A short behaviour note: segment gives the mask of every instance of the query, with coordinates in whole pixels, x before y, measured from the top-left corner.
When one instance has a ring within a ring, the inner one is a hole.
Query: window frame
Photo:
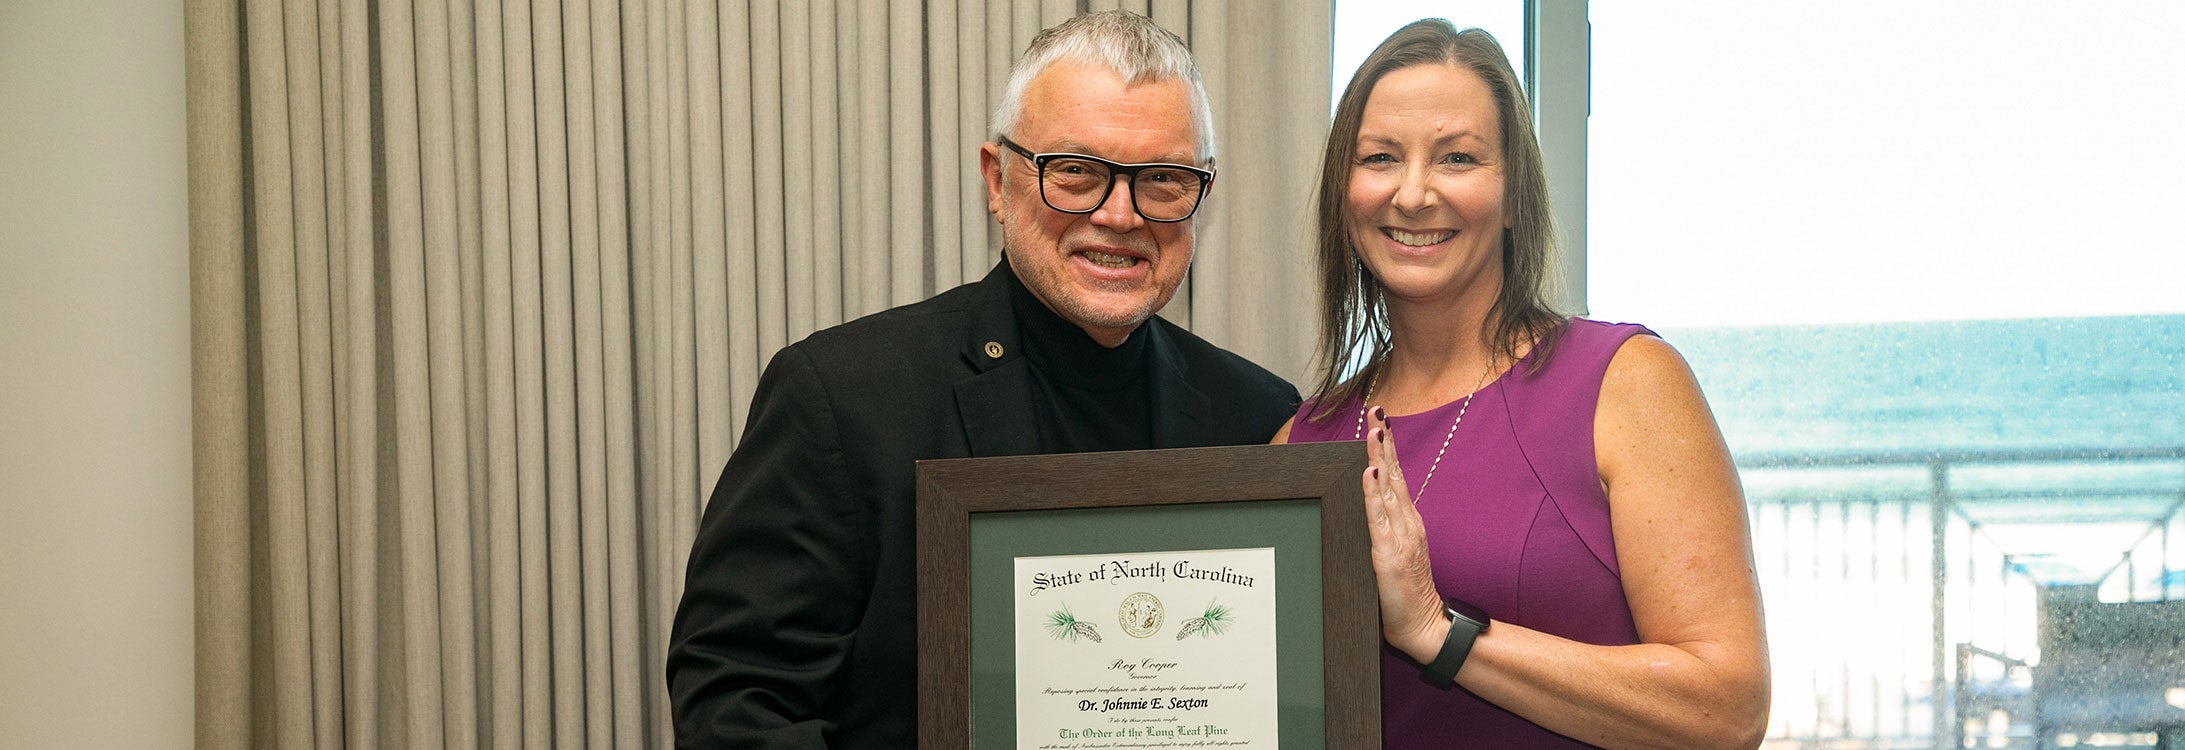
[[[1587,142],[1590,107],[1591,37],[1589,0],[1526,0],[1525,75],[1534,110],[1535,128],[1545,161],[1545,170],[1560,250],[1550,287],[1551,301],[1558,309],[1578,316],[1587,314]]]

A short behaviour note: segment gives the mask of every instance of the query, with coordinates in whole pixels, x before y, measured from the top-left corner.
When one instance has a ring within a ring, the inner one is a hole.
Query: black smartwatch
[[[1453,685],[1455,676],[1468,656],[1477,637],[1488,630],[1491,620],[1482,609],[1459,600],[1444,598],[1445,614],[1452,623],[1447,637],[1434,659],[1421,667],[1421,679],[1437,686]]]

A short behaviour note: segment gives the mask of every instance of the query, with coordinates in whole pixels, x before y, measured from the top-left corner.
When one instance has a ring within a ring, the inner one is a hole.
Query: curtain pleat
[[[382,422],[387,412],[379,407],[379,292],[375,234],[379,203],[374,186],[375,145],[371,99],[370,21],[363,3],[338,4],[338,43],[327,51],[338,50],[339,74],[333,87],[340,105],[338,181],[330,182],[330,199],[338,193],[342,230],[329,249],[334,323],[335,439],[338,447],[336,519],[341,588],[331,596],[339,599],[342,713],[326,719],[341,722],[345,744],[350,747],[377,747],[383,735],[391,734],[398,713],[382,710],[382,692],[391,688],[380,676],[392,673],[385,660],[398,657],[398,650],[381,648],[380,632],[393,625],[381,617],[379,603],[388,596],[387,578],[379,574],[384,552],[379,531],[382,514]]]
[[[837,92],[840,88],[837,46],[835,42],[837,8],[833,3],[809,3],[808,43],[803,47],[811,73],[806,98],[810,104],[811,146],[804,168],[811,176],[813,191],[807,222],[813,230],[812,261],[814,318],[811,322],[815,329],[841,324],[845,318],[842,264],[844,216],[841,209],[843,186],[834,170],[845,155],[839,149],[840,112]]]
[[[750,117],[752,182],[756,236],[755,253],[756,307],[759,332],[758,351],[773,352],[788,343],[788,319],[791,314],[786,298],[788,286],[785,216],[786,159],[802,156],[788,154],[783,144],[783,98],[784,76],[781,66],[780,8],[772,3],[759,2],[748,5],[749,84],[752,88],[747,111],[740,113]],[[732,4],[722,8],[724,14],[737,15],[738,9]]]
[[[253,633],[250,588],[254,576],[250,560],[250,392],[247,364],[251,342],[247,317],[245,147],[241,7],[221,0],[190,0],[185,7],[185,48],[190,252],[193,464],[194,670],[197,675],[195,741],[198,747],[249,746],[253,717],[264,713],[252,700]]]
[[[424,243],[419,256],[424,303],[426,406],[429,412],[431,493],[425,498],[433,540],[431,557],[419,565],[433,571],[437,593],[438,632],[423,636],[437,640],[442,696],[457,697],[412,707],[417,713],[439,710],[444,740],[437,746],[465,750],[476,747],[479,727],[477,704],[477,650],[472,527],[472,435],[470,402],[485,398],[482,389],[471,389],[468,363],[479,348],[466,341],[465,277],[477,248],[475,228],[466,238],[464,225],[476,223],[475,176],[466,192],[463,175],[475,170],[464,162],[465,125],[457,102],[464,87],[457,83],[468,42],[459,38],[446,0],[419,0],[414,6],[421,199]]]
[[[775,68],[780,74],[779,164],[782,198],[776,207],[782,214],[782,240],[786,331],[813,331],[817,319],[816,280],[813,260],[816,230],[815,181],[825,165],[817,160],[811,98],[814,75],[807,54],[813,47],[809,12],[800,3],[786,3],[771,11],[780,38],[775,47],[780,57]],[[802,200],[790,201],[788,196],[796,196]]]
[[[692,245],[688,260],[689,298],[677,297],[677,310],[691,310],[691,320],[677,323],[676,340],[680,347],[688,334],[694,362],[676,358],[677,433],[693,438],[676,446],[676,484],[663,506],[674,535],[664,542],[670,569],[666,597],[672,601],[681,592],[685,573],[679,541],[694,538],[698,512],[692,511],[711,484],[706,467],[724,464],[734,436],[740,434],[749,403],[734,396],[754,386],[755,374],[731,363],[746,361],[731,355],[739,344],[755,344],[755,338],[735,321],[752,321],[737,301],[749,298],[730,285],[729,257],[740,251],[741,231],[731,232],[728,217],[739,210],[730,188],[736,162],[748,168],[749,158],[731,159],[728,144],[741,142],[725,125],[722,102],[732,91],[729,62],[720,40],[728,29],[713,5],[702,0],[686,0],[681,18],[689,56],[689,83],[676,94],[687,99],[691,121]],[[687,268],[679,258],[674,267]]]
[[[306,126],[292,129],[299,234],[297,287],[300,345],[300,387],[303,400],[304,540],[308,593],[312,738],[315,745],[327,746],[339,743],[344,713],[341,701],[340,563],[338,539],[339,431],[335,405],[337,386],[333,329],[335,285],[333,248],[340,246],[340,124],[340,109],[326,92],[339,92],[340,63],[322,50],[339,49],[338,9],[305,0],[288,0],[283,9],[288,42],[288,67],[294,74],[290,95],[292,121]]]
[[[944,259],[953,254],[961,282],[980,280],[999,256],[998,232],[994,243],[989,243],[984,184],[979,165],[978,148],[985,139],[994,97],[989,97],[991,64],[988,57],[989,0],[962,0],[959,6],[954,45],[956,58],[953,70],[935,66],[936,81],[954,80],[955,125],[936,148],[947,151],[957,160],[953,170],[936,172],[939,190],[954,190],[955,211],[949,219],[961,235],[953,245],[936,242]]]
[[[927,234],[930,223],[926,186],[930,172],[924,143],[925,84],[923,28],[919,14],[923,0],[894,0],[886,6],[885,28],[887,112],[886,138],[888,202],[882,213],[888,220],[890,291],[888,307],[919,301],[935,292],[927,277],[932,267]]]
[[[480,563],[480,685],[485,705],[480,718],[482,743],[491,748],[519,748],[522,729],[519,548],[516,404],[513,331],[514,285],[511,254],[509,141],[501,9],[497,0],[481,0],[470,11],[471,58],[476,72],[477,160],[480,211],[478,251],[482,316],[477,349],[482,355],[484,382],[481,425],[472,432],[485,436],[483,479],[483,524],[477,548],[484,551]]]
[[[596,506],[603,514],[606,569],[602,588],[606,619],[603,631],[613,692],[612,735],[614,747],[640,748],[644,741],[643,708],[648,687],[659,680],[657,672],[640,664],[639,644],[644,638],[639,610],[638,504],[633,347],[632,280],[628,191],[630,161],[625,149],[622,31],[620,14],[614,4],[596,3],[591,6],[593,33],[594,120],[598,133],[597,162],[601,185],[601,227],[598,284],[602,315],[599,320],[603,382],[605,490]]]
[[[749,103],[756,97],[751,44],[742,41],[751,35],[750,17],[734,8],[713,8],[720,20],[720,108],[717,131],[723,135],[722,159],[725,220],[724,252],[717,258],[725,271],[725,285],[716,291],[728,302],[725,315],[729,390],[724,399],[731,415],[732,430],[716,434],[717,441],[707,443],[713,454],[701,456],[725,461],[734,440],[741,435],[748,421],[749,395],[755,392],[764,353],[762,348],[757,273],[757,171],[755,161],[757,116]],[[693,254],[708,265],[715,259],[701,247]],[[698,295],[700,305],[708,305],[707,294]]]
[[[631,611],[642,621],[641,631],[626,634],[632,666],[664,662],[667,618],[657,614],[672,606],[665,583],[673,577],[659,574],[673,564],[665,555],[672,534],[664,531],[663,483],[673,484],[672,453],[674,351],[672,340],[672,260],[680,234],[687,254],[688,211],[677,216],[671,196],[688,195],[687,175],[679,182],[671,173],[671,147],[688,129],[670,130],[668,30],[672,24],[665,0],[624,3],[621,18],[624,92],[633,121],[626,126],[629,170],[631,329],[634,401],[634,502],[628,506],[633,546],[629,592],[636,599]],[[629,696],[641,717],[628,730],[660,732],[667,729],[665,707],[645,698],[642,682],[648,675],[641,669],[635,675],[640,687]]]
[[[245,5],[245,24],[271,30],[247,39],[250,139],[261,147],[251,149],[249,172],[256,252],[246,257],[246,267],[254,269],[253,340],[258,346],[253,399],[263,440],[253,461],[252,536],[264,542],[252,545],[254,568],[262,560],[269,574],[253,583],[252,599],[263,601],[269,618],[263,627],[273,632],[298,634],[267,643],[266,658],[253,666],[266,676],[253,697],[272,703],[271,726],[260,721],[258,740],[282,745],[312,742],[311,660],[308,633],[309,589],[306,564],[302,440],[303,435],[296,268],[297,230],[290,123],[286,24],[279,0],[256,0]]]
[[[981,119],[973,120],[980,132],[976,135],[966,135],[974,143],[982,143],[992,135],[988,127],[993,109],[1003,96],[1010,67],[1016,53],[1024,49],[1013,33],[1016,15],[1015,4],[1010,0],[986,0],[986,29],[984,35],[973,35],[977,41],[983,41],[985,52],[982,79],[986,106]],[[977,224],[986,235],[986,258],[1001,258],[1003,232],[986,217]],[[984,214],[986,208],[983,175],[976,188],[979,198],[974,207]]]
[[[888,110],[887,6],[879,2],[855,3],[855,32],[849,34],[850,24],[839,24],[846,37],[855,40],[856,69],[855,84],[845,88],[855,93],[854,111],[844,113],[845,126],[854,122],[857,135],[853,159],[844,161],[843,184],[856,187],[856,246],[845,254],[846,265],[855,262],[856,295],[860,302],[852,311],[859,316],[889,307],[891,256],[888,234],[888,184],[885,178],[889,161]]]
[[[393,676],[393,704],[384,708],[401,718],[400,736],[420,745],[444,746],[442,650],[437,531],[435,527],[431,372],[427,336],[425,274],[426,212],[419,109],[416,28],[408,3],[378,4],[378,97],[382,118],[370,135],[382,150],[378,167],[385,176],[380,215],[385,227],[375,242],[374,252],[385,255],[373,272],[384,275],[390,387],[385,406],[391,408],[392,436],[383,436],[392,452],[390,497],[381,500],[381,520],[392,520],[391,551],[396,560],[389,570],[397,593],[381,616],[400,627],[388,648],[397,653],[402,668]]]
[[[505,113],[506,143],[499,155],[487,150],[487,163],[506,169],[507,220],[510,316],[505,334],[508,343],[513,437],[494,454],[513,453],[513,485],[496,498],[495,533],[500,543],[515,545],[512,559],[504,559],[496,545],[494,636],[510,642],[496,647],[496,720],[507,716],[519,726],[494,729],[494,747],[551,748],[554,708],[546,552],[547,447],[544,427],[545,411],[542,248],[543,218],[535,92],[533,16],[528,2],[502,0],[481,4],[481,29],[493,5],[498,7],[498,42],[503,83],[501,101],[482,100],[481,109]],[[514,682],[499,688],[503,675]]]
[[[1201,218],[1195,274],[1164,314],[1293,378],[1304,374],[1303,211],[1324,114],[1326,72],[1298,62],[1326,56],[1326,8],[1299,0],[1244,15],[1203,0],[888,0],[874,2],[591,0],[190,0],[188,7],[198,576],[198,746],[212,748],[665,748],[672,735],[661,665],[699,512],[743,426],[760,371],[779,348],[813,331],[979,279],[1000,256],[1000,233],[989,217],[976,153],[1014,57],[1038,30],[1086,9],[1147,12],[1195,46],[1222,129],[1221,181]]]
[[[957,134],[962,130],[957,104],[960,94],[956,86],[944,85],[959,68],[959,47],[944,36],[930,37],[924,60],[926,80],[945,83],[928,87],[921,93],[925,102],[926,144],[922,150],[929,162],[924,169],[930,184],[926,214],[930,216],[927,247],[948,250],[928,253],[932,291],[949,289],[963,283],[964,271],[960,248],[964,248],[963,217],[960,210],[960,184],[976,174],[961,169],[963,151],[957,148]],[[930,0],[924,7],[924,22],[933,30],[956,30],[969,27],[961,25],[957,0]],[[964,0],[967,5],[980,0]]]

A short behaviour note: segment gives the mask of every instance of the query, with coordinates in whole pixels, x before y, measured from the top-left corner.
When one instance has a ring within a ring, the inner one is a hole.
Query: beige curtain
[[[1311,345],[1304,216],[1327,110],[1328,2],[900,0],[866,2],[189,0],[187,9],[196,465],[198,747],[667,747],[670,738],[661,662],[696,516],[738,433],[759,370],[775,349],[814,330],[977,279],[999,257],[974,159],[1011,58],[1037,30],[1078,12],[1119,6],[1150,15],[1192,42],[1207,76],[1222,141],[1220,183],[1201,220],[1197,273],[1164,314],[1295,379],[1304,374]]]

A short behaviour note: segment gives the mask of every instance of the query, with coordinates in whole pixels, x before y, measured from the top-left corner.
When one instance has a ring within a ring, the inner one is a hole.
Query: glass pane
[[[1510,57],[1514,69],[1525,71],[1525,3],[1521,0],[1359,0],[1335,3],[1335,34],[1333,40],[1331,111],[1359,65],[1382,40],[1406,24],[1424,18],[1444,18],[1460,28],[1478,27],[1492,33]]]
[[[1651,324],[1691,360],[1743,471],[1767,609],[1775,681],[1769,747],[1962,747],[2181,746],[2185,729],[2185,520],[2185,251],[2173,226],[2185,185],[2185,5],[2152,2],[1846,3],[1785,5],[1696,0],[1673,4],[1594,3],[1587,282],[1592,317]]]

